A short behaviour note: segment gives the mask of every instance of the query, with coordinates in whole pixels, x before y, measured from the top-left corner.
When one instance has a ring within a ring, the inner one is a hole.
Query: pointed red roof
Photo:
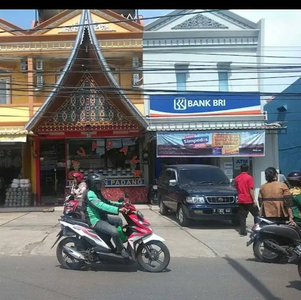
[[[70,56],[56,84],[51,93],[28,123],[25,125],[26,130],[38,131],[51,130],[49,127],[57,125],[60,130],[79,130],[84,126],[88,125],[94,127],[99,130],[107,129],[108,124],[113,122],[117,128],[121,128],[126,121],[129,128],[138,128],[143,129],[147,127],[146,119],[126,95],[119,85],[111,71],[100,49],[95,33],[90,11],[88,10],[83,10],[79,27],[74,46]],[[99,104],[106,100],[107,106],[101,109],[108,115],[104,118],[103,113],[99,111],[99,105],[95,107],[96,111],[95,115],[89,113],[84,117],[72,112],[63,112],[63,107],[70,107],[70,103],[76,99],[82,99],[81,94],[85,97],[89,97],[89,105],[85,104],[88,112],[91,108],[91,103],[95,104],[94,100]],[[69,119],[64,117],[65,115],[69,115]],[[124,122],[122,126],[120,122]]]

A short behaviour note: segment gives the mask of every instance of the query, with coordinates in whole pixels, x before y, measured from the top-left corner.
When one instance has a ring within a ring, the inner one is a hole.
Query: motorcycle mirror
[[[123,194],[125,195],[125,198],[129,198],[129,194],[127,193]]]

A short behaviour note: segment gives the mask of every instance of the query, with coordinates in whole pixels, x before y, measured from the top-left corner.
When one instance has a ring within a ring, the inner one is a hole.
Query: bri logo
[[[186,98],[174,98],[174,110],[186,110],[187,108],[187,103]]]

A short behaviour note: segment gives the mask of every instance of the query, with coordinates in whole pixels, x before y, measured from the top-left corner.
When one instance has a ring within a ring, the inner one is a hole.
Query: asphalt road
[[[301,281],[297,272],[297,266],[290,264],[267,264],[256,261],[253,256],[252,247],[246,247],[246,242],[249,238],[239,236],[238,229],[228,222],[199,222],[185,228],[180,227],[176,222],[175,215],[161,216],[158,212],[157,207],[150,208],[143,206],[138,207],[153,226],[154,232],[164,238],[171,254],[171,262],[167,271],[159,274],[153,274],[141,271],[137,266],[103,266],[84,271],[71,271],[63,269],[59,266],[55,254],[55,249],[50,249],[59,230],[58,218],[62,215],[60,211],[45,213],[40,212],[0,214],[0,300],[38,300],[43,299],[52,300],[83,299],[87,300],[112,299],[145,299],[192,300],[196,299],[209,300],[252,300],[256,299],[293,300],[300,299]],[[251,216],[248,220],[248,228],[252,226],[253,222]]]
[[[300,299],[301,284],[296,265],[288,265],[266,264],[247,259],[217,258],[173,258],[166,272],[153,274],[142,271],[135,265],[131,266],[100,266],[91,270],[73,271],[63,269],[59,266],[55,257],[30,256],[26,257],[12,257],[0,256],[0,286],[1,300],[38,300],[42,299],[53,300],[93,300],[104,299],[108,300],[127,299],[140,299],[151,300],[155,299],[192,300],[196,299],[209,300],[295,300]]]

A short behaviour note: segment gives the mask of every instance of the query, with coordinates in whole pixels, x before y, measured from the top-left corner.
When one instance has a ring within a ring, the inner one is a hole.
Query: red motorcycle
[[[66,196],[63,206],[63,215],[66,216],[72,217],[72,218],[81,220],[82,218],[82,216],[80,208],[78,204],[78,201],[74,199],[74,194],[71,193]],[[73,186],[71,189],[72,192],[73,188]]]
[[[127,243],[127,249],[130,254],[130,259],[126,259],[116,252],[115,248],[111,242],[111,236],[94,231],[88,224],[66,215],[60,220],[61,228],[56,241],[51,248],[64,236],[64,238],[59,243],[56,251],[57,259],[64,268],[76,270],[80,269],[85,265],[89,265],[92,263],[115,262],[120,263],[133,263],[137,261],[140,266],[145,270],[151,272],[159,272],[165,269],[169,265],[170,259],[170,254],[168,249],[164,242],[163,238],[153,233],[150,223],[145,219],[143,214],[132,204],[126,200],[125,206],[127,209],[123,216],[127,223],[121,228],[122,233],[125,238],[122,242]]]

